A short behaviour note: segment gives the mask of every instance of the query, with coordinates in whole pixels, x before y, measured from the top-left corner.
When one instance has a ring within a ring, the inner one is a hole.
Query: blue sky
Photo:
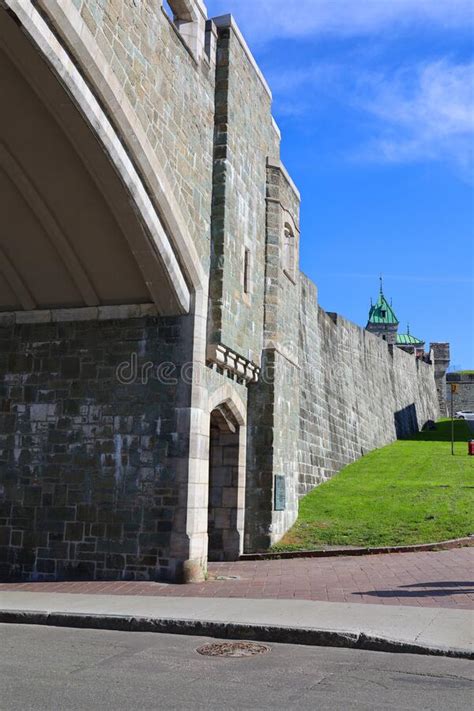
[[[301,268],[318,284],[320,305],[365,326],[371,296],[377,297],[379,273],[384,275],[385,294],[391,298],[403,332],[409,320],[411,333],[428,341],[451,341],[451,365],[474,369],[474,87],[474,5],[471,0],[207,0],[209,17],[232,12],[272,89],[274,100],[273,113],[282,131],[282,158],[302,193]]]

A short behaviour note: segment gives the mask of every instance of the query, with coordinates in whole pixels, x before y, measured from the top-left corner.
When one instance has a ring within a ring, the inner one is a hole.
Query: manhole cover
[[[270,651],[270,648],[262,644],[251,642],[225,642],[221,643],[210,643],[196,649],[199,654],[207,656],[234,657],[247,657],[260,654],[264,654]]]

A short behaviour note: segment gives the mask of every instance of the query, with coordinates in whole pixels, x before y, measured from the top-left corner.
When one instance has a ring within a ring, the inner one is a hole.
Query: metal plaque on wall
[[[274,492],[274,510],[279,511],[285,510],[286,506],[286,492],[285,477],[281,475],[275,475]]]

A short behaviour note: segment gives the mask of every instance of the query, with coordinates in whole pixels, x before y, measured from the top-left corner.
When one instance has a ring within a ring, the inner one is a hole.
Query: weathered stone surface
[[[316,484],[327,479],[349,462],[399,437],[407,436],[419,430],[426,421],[436,417],[438,406],[433,366],[419,360],[338,316],[336,322],[317,306],[316,288],[305,276],[301,282],[301,332],[303,377],[300,414],[300,458],[299,492],[303,495]]]
[[[152,579],[177,576],[180,562],[169,558],[172,521],[178,507],[179,489],[171,456],[177,448],[186,456],[189,434],[177,432],[176,404],[188,402],[190,386],[181,381],[159,382],[159,363],[171,362],[176,370],[190,357],[190,345],[180,336],[179,319],[142,318],[103,322],[96,321],[49,325],[19,325],[5,333],[14,370],[2,372],[2,385],[9,408],[9,415],[1,414],[3,425],[0,431],[0,469],[1,499],[10,503],[0,526],[0,568],[3,575],[41,580],[68,577]],[[52,356],[57,360],[56,373],[49,371]]]
[[[451,384],[455,384],[457,387],[456,391],[453,395],[453,408],[454,412],[459,411],[469,411],[474,412],[474,374],[464,373],[465,374],[451,373],[446,374],[446,382],[447,386],[446,390],[445,399],[450,411],[451,405]]]

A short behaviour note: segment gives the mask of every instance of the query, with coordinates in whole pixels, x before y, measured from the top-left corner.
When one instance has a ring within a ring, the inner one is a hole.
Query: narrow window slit
[[[250,250],[246,248],[244,254],[244,279],[243,286],[245,295],[250,293],[251,277],[250,270],[251,272],[251,266],[250,261],[251,259]]]

